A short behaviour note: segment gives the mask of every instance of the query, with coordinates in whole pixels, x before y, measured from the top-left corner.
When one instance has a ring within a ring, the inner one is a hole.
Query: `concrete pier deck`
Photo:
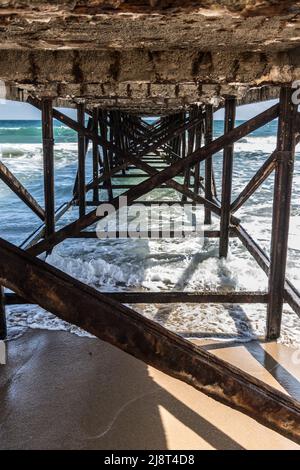
[[[250,449],[300,449],[298,445],[242,414],[213,400],[189,386],[152,368],[99,340],[78,337],[69,333],[40,330],[28,330],[24,335],[8,343],[8,364],[0,367],[0,449],[175,449]],[[235,344],[205,341],[205,348],[299,400],[300,394],[300,372],[293,350],[274,343],[253,343]]]

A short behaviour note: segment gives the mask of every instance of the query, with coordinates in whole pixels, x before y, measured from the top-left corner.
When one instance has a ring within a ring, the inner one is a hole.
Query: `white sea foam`
[[[100,253],[96,259],[85,260],[81,258],[72,258],[61,256],[56,250],[47,259],[48,263],[58,268],[79,280],[90,285],[96,286],[106,286],[111,287],[122,284],[127,286],[136,285],[140,278],[134,273],[126,269],[122,270],[121,267],[110,263],[100,258]]]
[[[252,152],[256,154],[271,153],[276,149],[277,142],[275,136],[269,136],[265,137],[259,136],[249,136],[242,139],[235,144],[234,148],[236,152]]]
[[[34,182],[34,179],[40,178],[42,180],[43,165],[42,146],[41,144],[0,144],[0,159],[9,169],[26,187]],[[65,143],[55,145],[55,171],[62,169],[76,161],[76,153],[77,143]],[[9,190],[4,184],[0,184],[0,196],[7,196]]]
[[[27,129],[26,128],[18,127],[1,127],[1,134],[4,134],[6,130],[7,131],[19,131],[23,129]]]
[[[248,136],[235,143],[234,148],[235,152],[252,152],[254,156],[265,154],[270,154],[276,149],[277,143],[277,138],[274,134],[269,136]],[[296,152],[300,152],[300,143],[296,148]]]

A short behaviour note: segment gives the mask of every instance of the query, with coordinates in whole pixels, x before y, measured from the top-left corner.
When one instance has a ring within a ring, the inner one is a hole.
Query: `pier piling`
[[[0,288],[0,340],[5,340],[7,335],[6,317],[5,306],[5,300],[4,289],[1,285]]]
[[[44,98],[41,103],[42,117],[42,127],[43,149],[44,177],[44,187],[45,209],[45,237],[51,236],[55,231],[55,205],[54,172],[54,146],[53,123],[52,99]]]
[[[288,87],[282,87],[280,97],[280,108],[278,130],[278,136],[276,158],[274,190],[273,214],[270,269],[269,280],[269,293],[270,297],[268,306],[267,321],[267,339],[272,340],[277,339],[280,335],[281,322],[284,296],[284,291],[288,243],[290,212],[291,205],[292,185],[296,139],[296,127],[297,107],[292,101],[292,89]]]
[[[220,246],[219,251],[220,257],[226,258],[228,254],[229,240],[230,209],[231,201],[232,180],[233,162],[233,143],[224,147],[223,160],[222,189],[221,215],[220,226]],[[224,130],[225,134],[228,133],[234,129],[236,109],[236,99],[233,97],[228,97],[225,101],[225,113]],[[212,176],[210,172],[210,178]]]

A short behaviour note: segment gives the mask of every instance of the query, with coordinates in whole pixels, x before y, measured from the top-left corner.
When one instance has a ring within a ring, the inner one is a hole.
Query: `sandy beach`
[[[234,449],[300,449],[298,445],[242,414],[213,400],[189,386],[152,368],[99,340],[79,337],[66,332],[58,332],[42,330],[28,330],[24,335],[8,342],[8,364],[1,367],[0,382],[0,449],[160,449]],[[240,344],[205,341],[205,347],[212,352],[281,390],[299,399],[300,368],[292,362],[293,350],[273,343],[265,344],[255,342]]]

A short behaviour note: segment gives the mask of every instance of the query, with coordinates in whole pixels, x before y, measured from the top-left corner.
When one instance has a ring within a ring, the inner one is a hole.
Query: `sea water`
[[[46,261],[80,280],[102,291],[175,291],[241,291],[246,290],[263,291],[267,290],[267,278],[237,238],[231,239],[228,260],[218,259],[218,239],[192,238],[155,240],[123,239],[112,240],[86,239],[67,240],[56,247]],[[203,337],[230,340],[247,341],[264,335],[266,323],[266,305],[221,305],[211,304],[199,305],[173,304],[169,305],[138,305],[134,306],[141,314],[186,337]],[[0,158],[36,199],[43,206],[43,171],[40,121],[0,121]],[[237,196],[251,178],[276,147],[277,120],[237,142],[235,146],[233,177],[233,199]],[[55,121],[55,175],[56,207],[71,199],[77,166],[77,145],[75,132]],[[39,219],[0,180],[0,205],[1,213],[0,236],[19,246],[40,224]],[[236,214],[250,233],[269,255],[274,177],[271,176]],[[8,307],[8,329],[10,335],[20,334],[27,328],[63,329],[82,335],[86,333],[60,320],[35,305]],[[291,214],[287,276],[300,290],[300,147],[297,147]],[[300,318],[285,304],[284,309],[281,341],[289,345],[300,346]],[[141,199],[166,200],[181,200],[170,189],[157,189]],[[213,157],[217,187],[220,193],[222,166],[222,152]],[[78,207],[73,207],[59,222],[58,228],[78,217]],[[92,178],[92,156],[90,148],[87,157],[87,182]],[[215,121],[215,138],[223,133],[223,121]],[[218,229],[218,219],[213,217],[212,229]],[[115,184],[124,184],[126,179],[114,179]],[[102,190],[100,198],[105,199],[106,193]]]

